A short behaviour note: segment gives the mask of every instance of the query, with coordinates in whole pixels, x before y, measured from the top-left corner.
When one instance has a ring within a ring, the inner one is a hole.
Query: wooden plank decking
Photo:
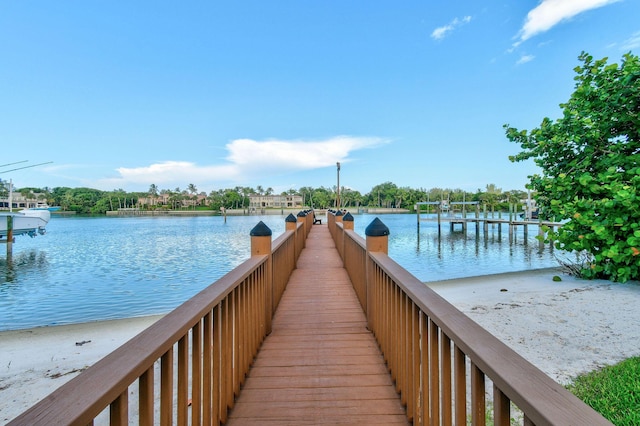
[[[326,225],[314,225],[273,319],[273,331],[265,340],[227,422],[228,425],[268,424],[289,425],[322,424],[409,424],[406,415],[373,335],[366,328],[366,319]]]

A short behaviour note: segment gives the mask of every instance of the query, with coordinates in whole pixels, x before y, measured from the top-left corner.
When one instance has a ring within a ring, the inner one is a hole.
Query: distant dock
[[[443,203],[439,201],[433,202],[421,202],[416,204],[417,223],[418,231],[420,227],[420,222],[436,222],[438,225],[438,233],[441,233],[443,224],[448,224],[451,232],[455,231],[457,225],[462,231],[466,232],[470,223],[475,225],[476,233],[480,232],[481,225],[484,233],[488,233],[490,225],[498,227],[498,232],[502,233],[502,225],[507,225],[510,237],[519,226],[523,227],[524,235],[527,236],[529,226],[537,226],[537,231],[539,236],[543,237],[546,229],[551,231],[562,226],[562,223],[556,222],[522,218],[516,212],[513,205],[507,215],[506,219],[502,217],[502,212],[497,212],[498,218],[495,217],[496,212],[489,212],[485,211],[480,213],[478,202],[463,202],[449,203],[452,205],[461,205],[463,210],[459,213],[454,213],[449,211],[450,207],[448,203],[444,205],[447,210],[443,211]],[[421,206],[430,206],[434,206],[435,212],[424,212]],[[474,206],[474,215],[470,218],[466,210],[467,206]]]

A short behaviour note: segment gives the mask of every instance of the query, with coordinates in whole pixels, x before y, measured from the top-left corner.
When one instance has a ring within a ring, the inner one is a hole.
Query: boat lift
[[[14,215],[8,214],[6,217],[7,230],[6,235],[6,239],[0,239],[0,243],[6,243],[7,257],[12,256],[12,245],[15,241],[14,232]],[[27,166],[19,167],[8,170],[0,170],[0,174],[39,166],[52,163],[52,161]],[[9,213],[12,213],[13,204],[12,200],[13,188],[12,180],[9,180]],[[0,169],[6,167],[28,162],[30,160],[23,160],[21,161],[0,165]],[[34,229],[34,232],[42,233],[40,229]]]

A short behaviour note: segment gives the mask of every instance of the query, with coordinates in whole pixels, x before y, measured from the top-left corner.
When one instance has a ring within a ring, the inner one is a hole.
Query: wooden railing
[[[353,232],[353,225],[334,216],[327,221],[344,263],[367,317],[369,329],[374,333],[407,412],[408,418],[416,425],[484,425],[488,423],[498,425],[611,425],[607,420],[469,318],[387,256],[388,232],[378,232],[386,227],[377,219],[368,226],[366,240]]]
[[[253,359],[271,327],[271,318],[313,223],[311,215],[300,215],[293,221],[287,220],[285,233],[272,242],[270,230],[260,222],[251,232],[251,258],[16,418],[8,425],[88,425],[105,422],[115,425],[134,423],[153,425],[220,424],[226,421]],[[327,223],[367,318],[369,328],[375,335],[410,420],[416,425],[483,425],[488,421],[498,425],[509,425],[518,414],[510,409],[513,404],[521,413],[521,425],[610,425],[601,416],[470,319],[388,257],[388,230],[377,218],[367,229],[366,240],[353,232],[353,216],[328,212]]]
[[[287,225],[286,231],[272,243],[270,230],[261,222],[251,231],[251,257],[233,270],[48,396],[13,420],[8,425],[93,425],[94,421],[114,425],[137,423],[141,425],[202,424],[219,424],[225,422],[243,383],[252,361],[265,337],[271,330],[271,318],[301,250],[309,228],[307,219]]]

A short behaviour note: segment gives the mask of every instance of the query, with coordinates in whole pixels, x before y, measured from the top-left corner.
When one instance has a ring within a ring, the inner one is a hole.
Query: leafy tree
[[[325,209],[333,205],[335,199],[333,191],[325,187],[321,187],[314,190],[311,196],[311,205],[315,208]]]
[[[194,210],[197,203],[197,188],[194,183],[193,185],[192,183],[188,185],[187,190],[190,196],[189,199],[192,200],[192,206]]]
[[[367,196],[369,200],[369,206],[386,207],[395,207],[396,205],[398,189],[397,185],[391,182],[384,182],[384,183],[374,186],[371,191]]]
[[[342,187],[340,195],[341,197],[341,202],[342,206],[347,207],[351,206],[356,207],[360,205],[362,201],[362,196],[359,191],[354,190],[349,188]]]
[[[480,200],[492,209],[495,209],[499,202],[502,196],[502,188],[497,188],[495,184],[486,184],[486,191],[480,195]]]
[[[0,197],[4,197],[2,198],[8,197],[9,187],[8,189],[9,183],[0,179]]]
[[[299,193],[303,198],[303,204],[304,206],[313,207],[313,195],[314,189],[311,187],[302,187],[299,189]]]
[[[235,209],[239,208],[239,206],[242,200],[241,194],[240,194],[234,189],[227,189],[223,191],[222,199],[223,201],[223,206],[227,209]]]
[[[147,193],[147,197],[149,198],[151,202],[151,206],[154,207],[157,205],[157,199],[159,191],[159,190],[156,184],[151,184],[149,188]]]
[[[547,217],[557,220],[569,220],[552,235],[557,248],[586,255],[586,260],[580,275],[590,278],[605,278],[622,282],[640,277],[640,61],[637,55],[625,54],[620,64],[607,64],[607,58],[597,60],[583,51],[579,58],[583,65],[576,67],[575,90],[567,102],[561,105],[563,116],[555,121],[545,117],[540,126],[528,132],[505,126],[507,139],[520,145],[523,151],[509,158],[513,161],[532,159],[542,170],[542,174],[531,175],[529,187],[537,191],[537,200]]]

